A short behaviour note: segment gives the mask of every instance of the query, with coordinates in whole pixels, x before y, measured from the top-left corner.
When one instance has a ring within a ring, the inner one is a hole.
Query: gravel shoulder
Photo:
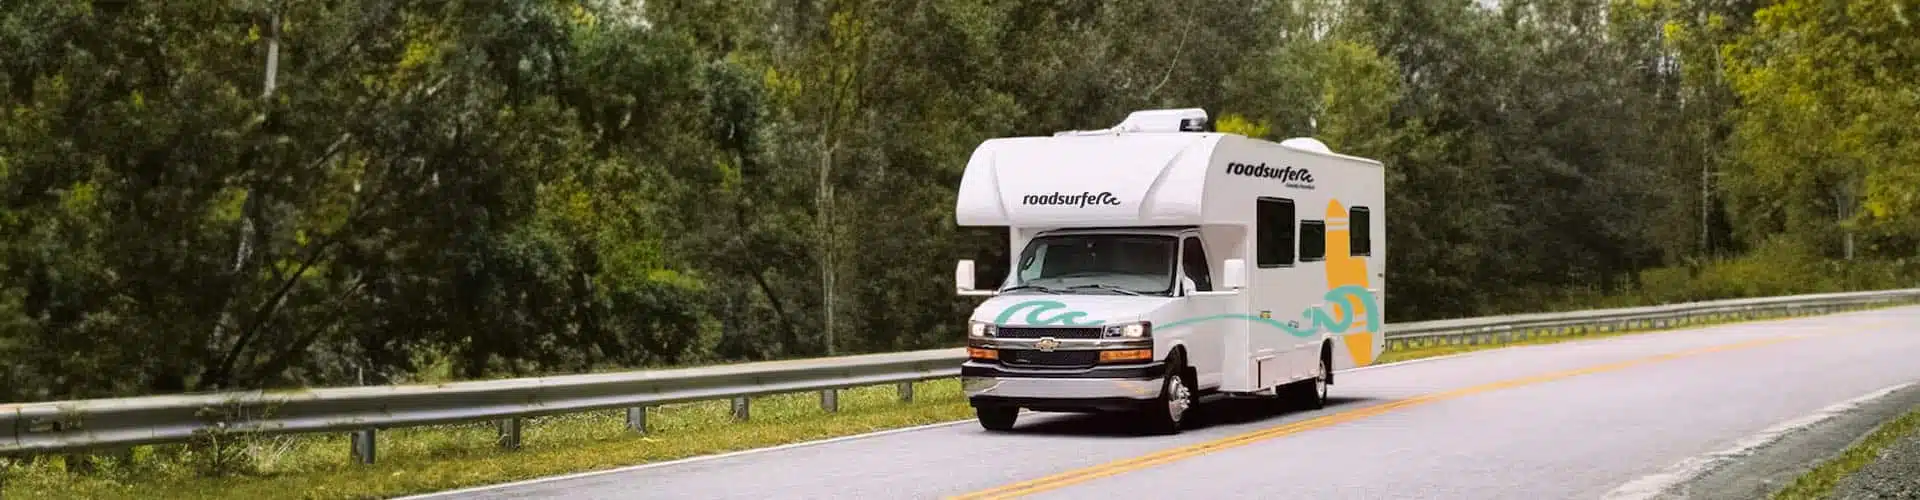
[[[1841,479],[1829,498],[1850,500],[1857,499],[1920,499],[1920,405],[1915,405],[1902,419],[1886,426],[1886,445],[1870,455],[1872,460],[1852,474]],[[1872,445],[1870,438],[1866,444]],[[1861,450],[1866,453],[1874,450]]]

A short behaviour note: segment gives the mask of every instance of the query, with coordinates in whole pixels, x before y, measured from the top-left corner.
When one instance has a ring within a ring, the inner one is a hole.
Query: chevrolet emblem
[[[1051,352],[1060,345],[1060,342],[1054,338],[1050,337],[1044,337],[1035,342],[1035,347],[1042,352]]]

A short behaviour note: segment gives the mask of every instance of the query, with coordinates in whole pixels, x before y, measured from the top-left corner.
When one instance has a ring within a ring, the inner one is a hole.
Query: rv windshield
[[[1028,291],[1039,293],[1097,293],[1135,295],[1171,295],[1177,254],[1176,239],[1168,235],[1087,234],[1050,236],[1033,239],[1021,252],[1017,271],[1003,292]]]

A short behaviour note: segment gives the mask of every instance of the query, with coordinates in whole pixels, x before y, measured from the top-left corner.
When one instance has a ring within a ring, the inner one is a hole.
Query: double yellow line
[[[1009,498],[1053,490],[1096,479],[1115,475],[1310,430],[1331,426],[1421,405],[1494,391],[1621,369],[1680,358],[1725,351],[1777,344],[1810,337],[1806,336],[1784,336],[1706,347],[1643,358],[1509,380],[1431,394],[1328,415],[1252,432],[1071,471],[952,498],[970,499]]]

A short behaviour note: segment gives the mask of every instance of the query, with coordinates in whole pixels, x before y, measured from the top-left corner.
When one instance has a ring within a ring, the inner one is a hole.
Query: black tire
[[[981,406],[975,408],[977,418],[983,428],[993,431],[1007,431],[1013,428],[1017,420],[1019,408],[1015,407],[993,406]]]
[[[1324,408],[1329,392],[1329,385],[1327,381],[1331,376],[1330,361],[1324,356],[1319,359],[1319,370],[1313,378],[1291,384],[1290,406],[1303,410],[1316,410]]]
[[[1168,367],[1168,371],[1162,381],[1162,394],[1141,412],[1147,433],[1161,435],[1176,434],[1182,429],[1193,409],[1194,401],[1192,388],[1185,379],[1184,363]]]

